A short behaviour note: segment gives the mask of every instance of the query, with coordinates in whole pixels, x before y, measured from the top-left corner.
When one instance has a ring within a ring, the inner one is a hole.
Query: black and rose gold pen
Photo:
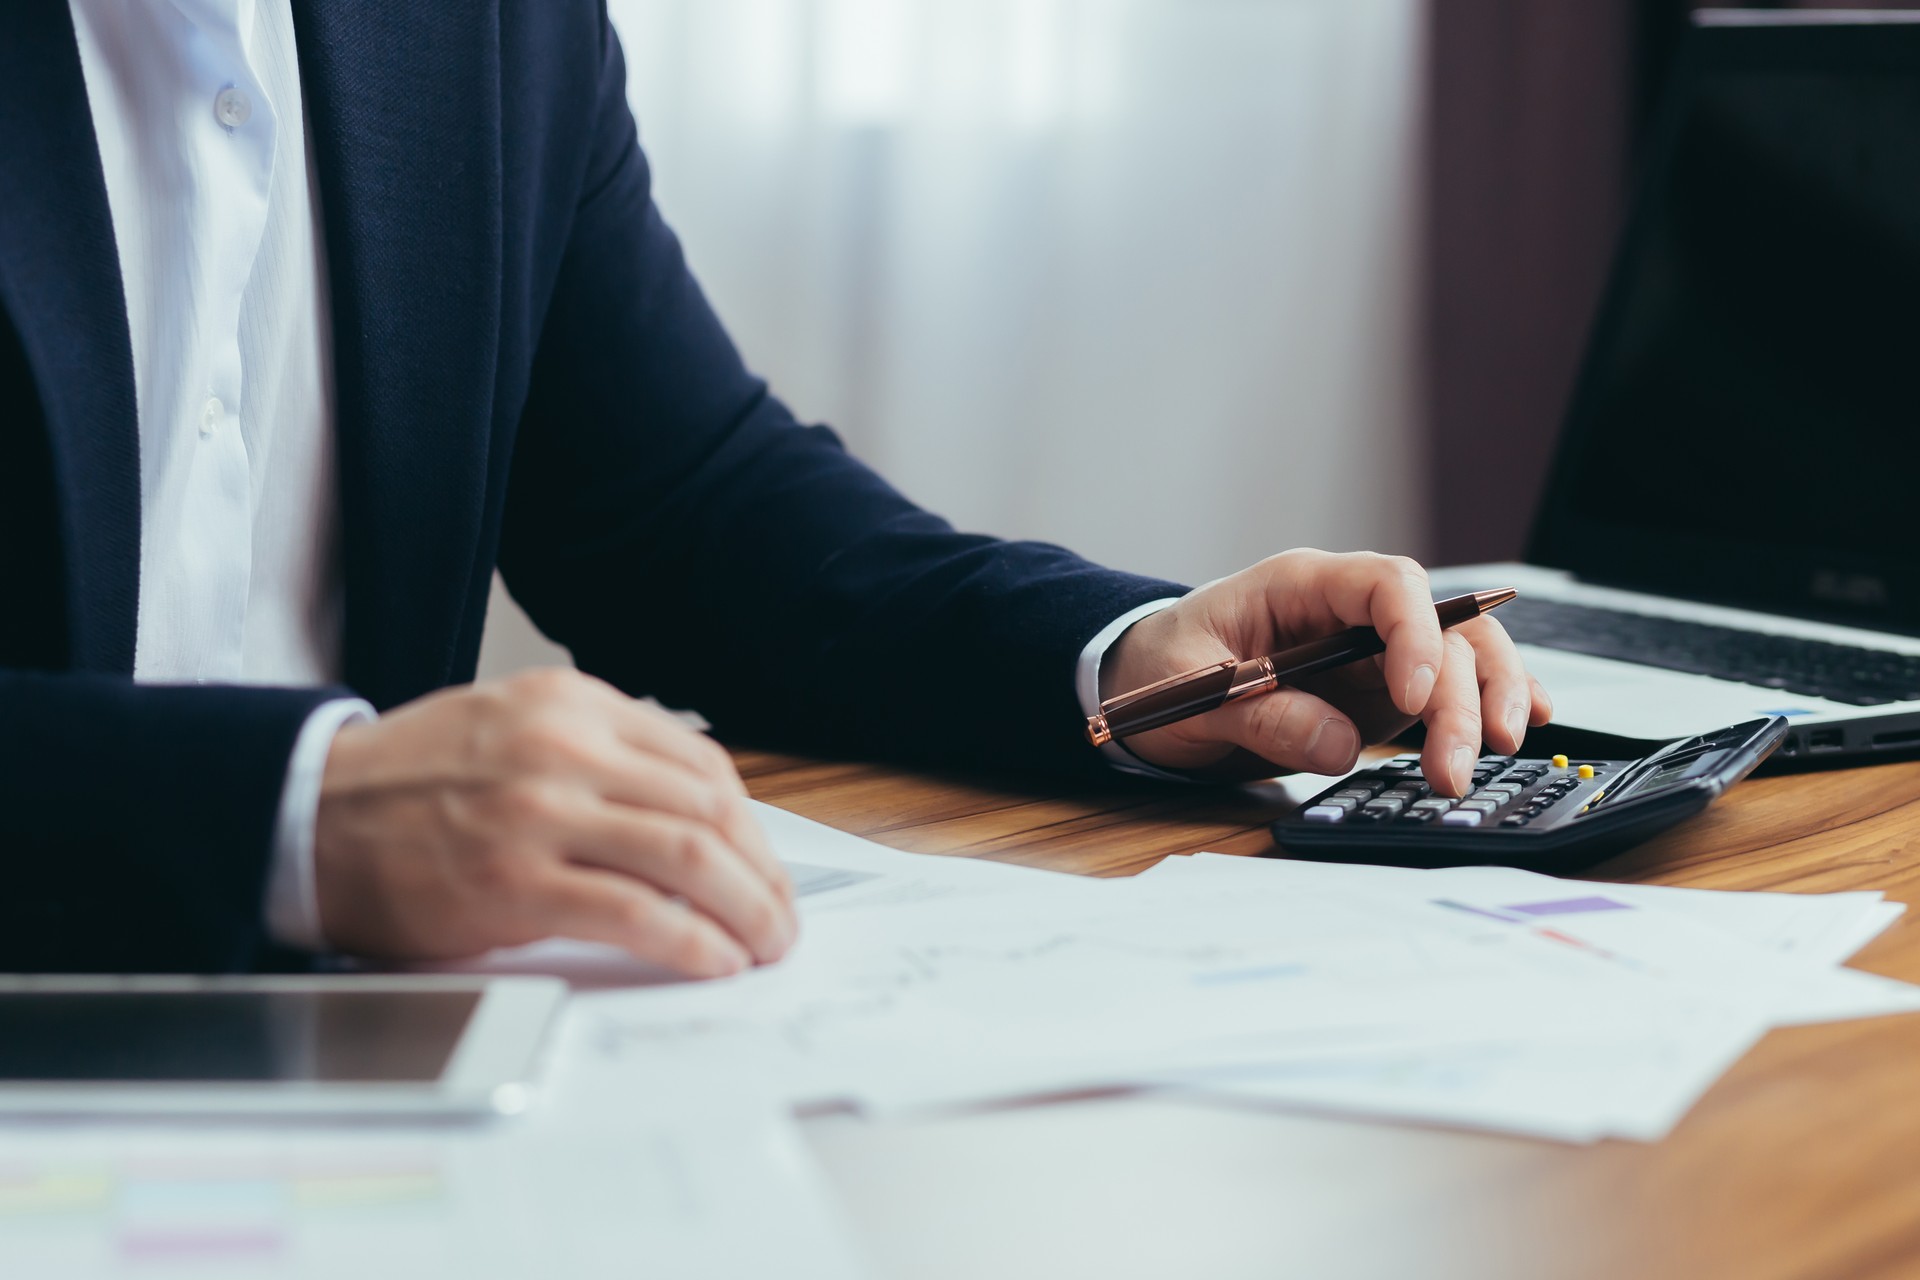
[[[1231,701],[1267,693],[1310,676],[1384,652],[1384,642],[1374,628],[1363,626],[1263,657],[1246,660],[1224,659],[1216,664],[1176,676],[1101,703],[1101,712],[1087,721],[1087,738],[1096,746],[1201,715]],[[1441,629],[1453,628],[1516,598],[1517,591],[1511,588],[1477,592],[1436,602],[1435,609]]]

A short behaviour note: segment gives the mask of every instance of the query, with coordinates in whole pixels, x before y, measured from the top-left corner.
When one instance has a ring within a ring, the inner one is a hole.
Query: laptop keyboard
[[[1920,699],[1920,657],[1690,621],[1521,597],[1500,610],[1498,617],[1518,642],[1802,694],[1862,707]]]

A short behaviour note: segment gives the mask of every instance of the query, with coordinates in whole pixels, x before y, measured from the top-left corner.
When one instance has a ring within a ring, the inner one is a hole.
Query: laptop
[[[1523,564],[1466,566],[1435,572],[1435,595],[1512,584],[1523,594],[1499,614],[1554,699],[1558,724],[1619,737],[1666,740],[1774,714],[1791,722],[1782,755],[1863,759],[1920,747],[1920,13],[1708,12],[1691,29],[1557,448]]]

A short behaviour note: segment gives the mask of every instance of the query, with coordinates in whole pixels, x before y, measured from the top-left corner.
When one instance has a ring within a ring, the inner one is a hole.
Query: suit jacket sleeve
[[[701,710],[724,735],[824,751],[942,763],[1101,771],[1105,762],[1083,742],[1073,674],[1080,649],[1114,616],[1184,588],[1102,569],[1058,547],[965,534],[911,503],[849,454],[826,428],[801,426],[745,367],[700,291],[650,195],[650,176],[628,108],[618,42],[605,30],[592,149],[542,332],[512,461],[500,564],[515,595],[547,634],[570,647],[579,665],[628,689]]]
[[[49,674],[0,670],[0,860],[7,882],[0,894],[0,971],[181,972],[237,971],[292,961],[263,938],[262,901],[279,799],[291,746],[308,714],[337,691],[210,687],[138,686],[125,677],[78,673]]]

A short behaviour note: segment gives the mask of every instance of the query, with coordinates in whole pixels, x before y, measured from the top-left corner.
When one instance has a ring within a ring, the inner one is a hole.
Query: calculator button
[[[1364,801],[1372,799],[1374,795],[1374,789],[1363,787],[1351,787],[1334,793],[1335,798],[1352,799],[1358,801]]]
[[[1370,823],[1386,821],[1395,816],[1393,812],[1386,810],[1369,807],[1354,811],[1350,816],[1349,820],[1356,823]]]
[[[1316,802],[1315,807],[1328,807],[1337,809],[1343,812],[1349,812],[1359,806],[1359,801],[1352,798],[1335,796],[1324,798]]]
[[[1448,826],[1476,827],[1482,824],[1483,815],[1479,812],[1462,808],[1443,814],[1440,820],[1441,824]]]
[[[1310,822],[1327,823],[1338,823],[1344,820],[1346,816],[1346,810],[1326,805],[1319,805],[1305,810],[1301,815],[1303,819]]]
[[[1421,811],[1444,812],[1453,808],[1456,802],[1452,799],[1439,797],[1429,797],[1415,802],[1412,808]]]
[[[1399,820],[1404,823],[1421,824],[1432,822],[1440,816],[1437,811],[1416,809],[1406,812]]]
[[[1460,803],[1455,811],[1473,811],[1485,814],[1490,814],[1499,808],[1499,803],[1493,800],[1481,799],[1469,799]]]
[[[1394,800],[1406,803],[1414,801],[1421,797],[1412,789],[1403,787],[1395,787],[1382,792],[1378,798],[1382,800]]]
[[[1501,826],[1511,828],[1525,827],[1531,819],[1525,815],[1517,814],[1502,819]]]
[[[1403,802],[1398,800],[1380,799],[1368,803],[1362,811],[1371,812],[1378,812],[1388,816],[1396,816],[1404,810],[1405,806]]]

